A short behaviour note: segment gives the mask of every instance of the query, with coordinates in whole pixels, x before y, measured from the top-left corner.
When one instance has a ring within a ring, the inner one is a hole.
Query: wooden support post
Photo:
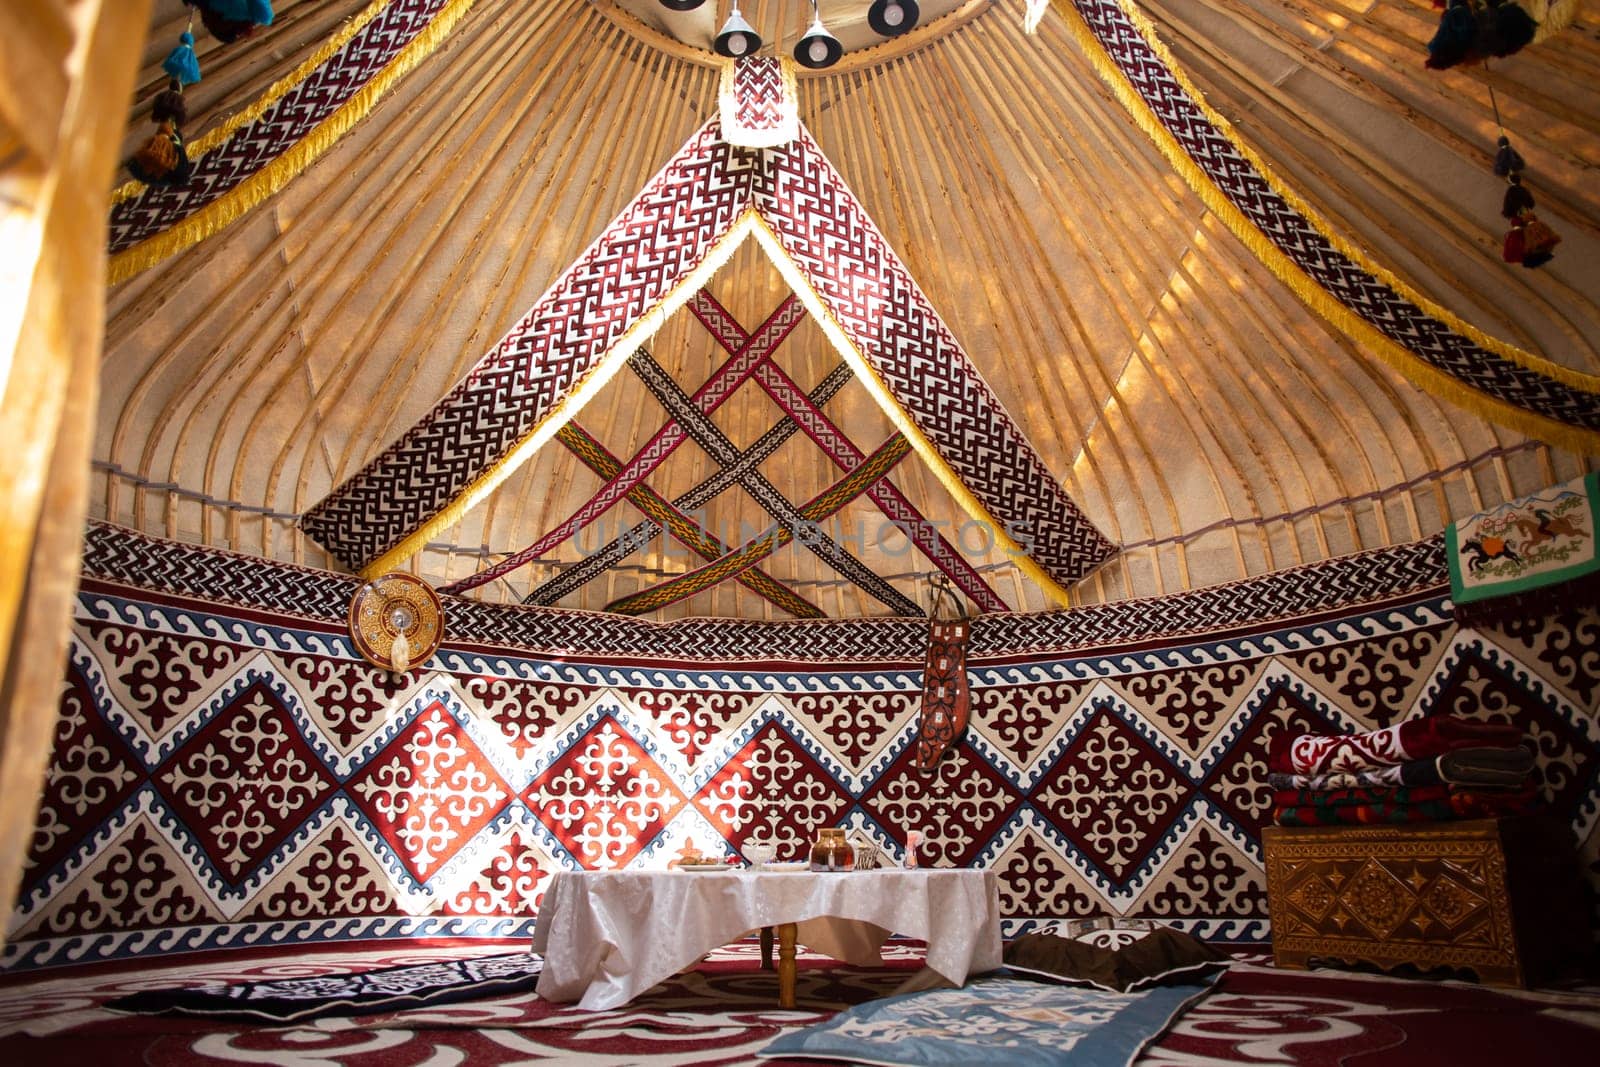
[[[764,926],[760,932],[760,940],[762,964],[762,970],[774,970],[773,956],[774,938],[774,931],[772,926]]]

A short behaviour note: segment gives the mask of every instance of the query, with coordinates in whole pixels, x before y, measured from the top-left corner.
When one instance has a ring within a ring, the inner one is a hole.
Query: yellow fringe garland
[[[1126,111],[1209,208],[1261,262],[1315,312],[1428,393],[1494,421],[1564,449],[1582,453],[1600,453],[1600,432],[1570,425],[1485,394],[1430,365],[1388,337],[1321,287],[1252,223],[1192,159],[1105,50],[1070,0],[1054,0],[1067,30]],[[1261,159],[1241,141],[1229,123],[1210,107],[1155,33],[1148,19],[1127,0],[1116,0],[1133,25],[1210,122],[1257,171],[1266,183],[1342,254],[1436,319],[1480,346],[1524,368],[1549,377],[1582,392],[1600,395],[1600,377],[1573,370],[1491,337],[1416,291],[1333,232],[1304,200],[1281,184]]]
[[[360,570],[362,577],[371,577],[395,568],[423,548],[436,535],[460,520],[469,510],[489,495],[587,405],[624,365],[629,357],[664,325],[667,319],[699,291],[737,250],[751,232],[756,212],[749,207],[712,246],[705,258],[652,307],[645,312],[552,409],[499,460],[485,470],[448,505]]]
[[[1009,536],[1004,525],[995,519],[932,445],[857,347],[812,285],[805,271],[792,259],[764,218],[756,214],[755,236],[784,279],[817,322],[834,349],[850,367],[876,403],[922,459],[936,479],[971,518],[986,525],[1014,564],[1060,606],[1070,606],[1070,593]]]
[[[330,59],[393,0],[374,0],[369,6],[348,22],[313,54],[292,72],[272,85],[264,94],[242,111],[232,116],[222,125],[208,132],[188,145],[192,162],[198,162],[200,158],[229,139],[242,126],[253,122]],[[144,183],[135,180],[127,182],[113,190],[111,201],[114,205],[138,195],[145,187]]]
[[[222,196],[167,229],[110,258],[108,284],[118,284],[217,233],[289,184],[307,167],[318,159],[369,113],[381,97],[436,50],[473,6],[474,0],[452,0],[416,37],[361,89],[290,148]]]

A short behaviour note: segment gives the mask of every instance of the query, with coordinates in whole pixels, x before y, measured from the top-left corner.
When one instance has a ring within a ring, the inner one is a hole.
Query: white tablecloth
[[[894,869],[841,873],[747,871],[705,872],[659,871],[559,872],[547,888],[537,919],[532,950],[545,956],[537,993],[544,999],[561,1002],[578,1000],[580,1008],[598,1010],[618,1007],[717,948],[764,926],[797,923],[797,941],[816,952],[862,966],[879,963],[881,946],[892,933],[927,941],[926,968],[954,984],[1002,965],[998,881],[992,872],[961,869]]]

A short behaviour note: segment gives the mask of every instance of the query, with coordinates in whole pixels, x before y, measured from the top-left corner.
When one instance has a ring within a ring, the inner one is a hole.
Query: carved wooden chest
[[[1304,969],[1313,960],[1367,963],[1387,969],[1410,963],[1424,970],[1447,967],[1473,971],[1484,984],[1527,986],[1590,943],[1587,914],[1569,832],[1552,818],[1537,817],[1476,820],[1403,826],[1357,826],[1318,828],[1266,828],[1263,833],[1274,957],[1278,966]]]

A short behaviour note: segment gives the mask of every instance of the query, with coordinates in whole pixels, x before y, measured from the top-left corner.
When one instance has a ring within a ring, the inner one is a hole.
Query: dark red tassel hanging
[[[1503,200],[1501,215],[1507,219],[1514,219],[1523,212],[1532,210],[1536,205],[1531,193],[1521,184],[1520,174],[1512,173],[1508,179],[1509,184]]]
[[[1511,0],[1489,0],[1489,6],[1478,17],[1478,35],[1474,48],[1482,56],[1504,57],[1514,54],[1533,40],[1538,25],[1522,7]]]
[[[1519,219],[1514,221],[1504,237],[1502,254],[1505,262],[1516,264],[1522,263],[1525,255],[1525,235],[1524,228]]]
[[[152,103],[152,120],[158,123],[170,121],[181,128],[187,121],[186,105],[181,89],[181,84],[174,78],[169,80],[168,87],[156,95]]]
[[[228,44],[250,37],[257,27],[254,22],[229,18],[208,6],[201,5],[199,10],[202,21],[208,31],[221,43]]]
[[[1432,69],[1447,69],[1473,57],[1473,46],[1478,33],[1477,19],[1471,6],[1464,0],[1452,0],[1443,13],[1437,32],[1427,45],[1429,56],[1424,65]]]
[[[1495,174],[1507,178],[1508,186],[1503,199],[1501,214],[1512,223],[1503,241],[1502,253],[1504,261],[1532,269],[1542,266],[1553,258],[1555,246],[1562,240],[1551,228],[1534,215],[1535,199],[1522,183],[1522,173],[1527,163],[1511,144],[1508,136],[1503,133],[1498,137],[1494,165]],[[1498,106],[1495,102],[1495,117],[1499,120]],[[1492,87],[1489,95],[1494,104]]]

